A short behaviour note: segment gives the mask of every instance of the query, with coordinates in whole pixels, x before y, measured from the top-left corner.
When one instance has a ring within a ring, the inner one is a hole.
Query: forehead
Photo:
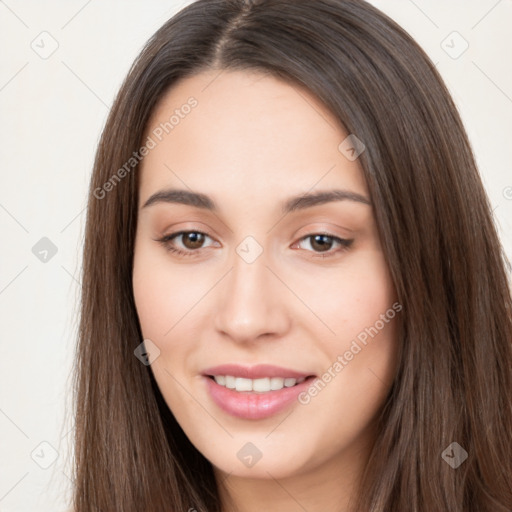
[[[317,98],[304,88],[261,72],[216,70],[205,72],[183,79],[172,87],[161,100],[148,123],[144,140],[151,136],[157,144],[143,160],[141,166],[141,199],[163,186],[179,185],[221,196],[227,190],[233,194],[270,196],[276,191],[291,193],[308,191],[318,183],[322,188],[333,186],[347,188],[362,194],[366,193],[366,186],[359,163],[346,158],[338,147],[349,134],[335,117]]]

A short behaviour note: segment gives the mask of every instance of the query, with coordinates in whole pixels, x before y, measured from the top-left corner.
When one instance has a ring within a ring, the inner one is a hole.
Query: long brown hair
[[[308,88],[336,115],[347,130],[363,141],[367,149],[359,156],[370,193],[382,246],[403,311],[397,375],[378,420],[379,431],[354,510],[369,512],[510,512],[512,505],[512,304],[504,254],[493,222],[491,211],[461,119],[437,70],[419,46],[395,22],[362,0],[200,0],[183,9],[156,32],[134,63],[114,103],[99,144],[91,180],[83,258],[83,288],[75,386],[76,418],[74,511],[181,511],[220,512],[220,502],[211,464],[191,444],[166,405],[150,371],[133,354],[142,339],[132,292],[132,268],[138,197],[138,168],[125,165],[142,144],[145,127],[160,98],[180,79],[207,69],[259,70]],[[467,460],[454,470],[441,456],[454,441],[468,453]],[[124,164],[122,179],[112,177]]]

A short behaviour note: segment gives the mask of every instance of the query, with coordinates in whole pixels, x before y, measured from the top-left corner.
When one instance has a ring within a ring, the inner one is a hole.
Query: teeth
[[[238,377],[235,382],[235,389],[238,391],[252,391],[252,383],[251,379],[242,378]]]
[[[276,377],[277,378],[271,378],[270,381],[270,389],[273,390],[278,390],[283,388],[284,386],[284,380],[285,379]]]
[[[226,384],[226,377],[224,376],[218,376],[214,378],[218,385],[219,384],[225,386]]]
[[[215,382],[220,385],[240,392],[245,391],[265,392],[279,390],[285,387],[292,387],[304,381],[306,377],[302,377],[298,379],[292,378],[281,378],[279,377],[252,379],[230,376],[220,376],[214,376]]]
[[[225,379],[225,387],[229,388],[230,389],[235,389],[236,383],[235,385],[236,380],[235,377],[231,376],[226,376]],[[218,384],[221,384],[219,381]]]
[[[252,382],[252,390],[254,391],[261,392],[265,392],[270,391],[271,387],[269,378],[262,378],[258,379],[254,379]]]

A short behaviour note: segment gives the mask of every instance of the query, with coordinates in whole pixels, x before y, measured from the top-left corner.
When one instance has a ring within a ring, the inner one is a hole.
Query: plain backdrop
[[[1,335],[0,352],[0,511],[4,512],[24,511],[59,512],[69,507],[73,425],[70,406],[70,373],[75,347],[82,243],[87,189],[96,146],[110,106],[121,82],[146,40],[174,13],[189,2],[172,1],[68,0],[0,0],[0,46],[2,53],[0,72],[0,155],[1,159],[0,216],[1,235],[0,294]],[[427,52],[445,80],[460,111],[474,149],[506,253],[512,256],[512,58],[512,0],[371,0],[373,4],[391,16],[411,34]]]

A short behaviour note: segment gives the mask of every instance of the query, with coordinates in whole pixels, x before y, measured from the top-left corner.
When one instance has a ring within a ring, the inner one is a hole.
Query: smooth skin
[[[346,352],[359,334],[377,322],[397,299],[381,246],[371,205],[345,198],[282,214],[282,204],[290,197],[342,188],[370,200],[359,160],[352,161],[337,147],[349,134],[319,100],[304,89],[260,72],[216,70],[185,78],[169,90],[156,108],[146,130],[146,138],[192,97],[198,102],[148,153],[141,163],[138,218],[133,271],[133,292],[143,336],[157,346],[161,353],[150,366],[168,406],[192,443],[213,465],[226,511],[250,512],[347,511],[349,498],[355,493],[376,432],[372,422],[383,404],[396,373],[397,319],[388,321],[308,404],[295,403],[270,419],[250,420],[233,417],[219,408],[209,396],[201,372],[208,367],[225,363],[255,364],[266,363],[321,376]],[[207,194],[218,205],[218,211],[166,201],[144,205],[153,194],[171,188]],[[236,455],[250,441],[263,455],[253,467],[247,467]],[[250,264],[236,250],[250,236],[249,252],[261,247],[262,253]],[[172,238],[161,239],[181,231],[193,233]],[[172,253],[170,247],[184,251],[187,255]],[[329,234],[317,243],[315,234]],[[227,496],[235,503],[233,508],[227,506]],[[354,240],[347,246],[337,240]]]

